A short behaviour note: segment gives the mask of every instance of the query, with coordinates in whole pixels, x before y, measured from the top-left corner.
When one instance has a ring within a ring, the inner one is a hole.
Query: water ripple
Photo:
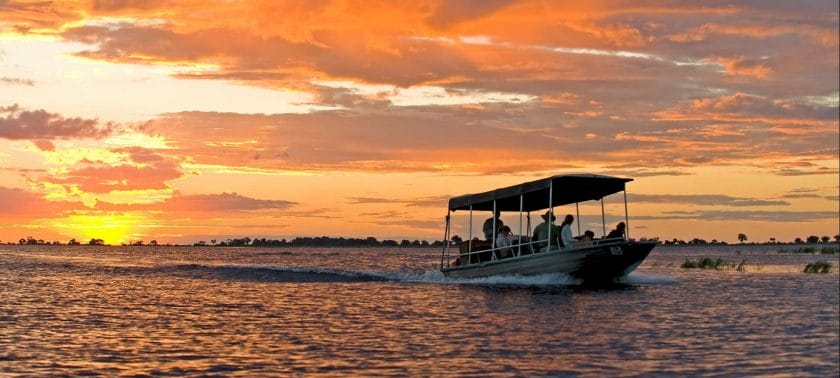
[[[437,257],[423,249],[371,249],[286,250],[221,248],[156,248],[66,249],[2,246],[0,258],[0,375],[211,376],[367,375],[374,376],[530,376],[747,375],[838,376],[840,329],[838,274],[807,275],[800,268],[816,257],[744,251],[736,257],[779,268],[743,272],[683,270],[673,266],[687,257],[711,252],[727,258],[727,251],[678,249],[657,250],[638,272],[613,286],[583,287],[563,276],[511,277],[461,281],[447,279],[433,270]]]

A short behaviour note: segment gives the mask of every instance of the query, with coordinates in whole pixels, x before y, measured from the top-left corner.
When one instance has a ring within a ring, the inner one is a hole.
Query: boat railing
[[[469,265],[490,261],[505,260],[533,254],[560,250],[571,251],[600,246],[618,245],[626,241],[624,237],[612,238],[594,239],[585,244],[576,244],[570,248],[557,248],[557,244],[552,244],[547,251],[540,251],[545,247],[540,245],[547,242],[547,239],[525,241],[507,246],[461,251],[463,245],[468,246],[472,244],[468,241],[462,241],[458,248],[458,253],[453,255],[447,252],[445,257],[446,267]],[[507,257],[502,257],[502,252],[509,252],[511,255]],[[473,241],[476,245],[481,242]],[[454,263],[457,259],[458,263]]]

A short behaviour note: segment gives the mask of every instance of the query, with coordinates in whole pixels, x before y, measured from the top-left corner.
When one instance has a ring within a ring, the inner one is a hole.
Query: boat
[[[627,275],[639,266],[656,245],[655,241],[636,240],[629,238],[629,217],[627,211],[627,195],[625,184],[634,179],[592,174],[564,174],[475,194],[468,194],[449,199],[443,249],[439,270],[448,278],[474,278],[505,275],[520,275],[525,276],[557,273],[567,275],[585,282],[606,282]],[[543,218],[554,217],[554,207],[575,204],[579,220],[579,204],[588,201],[601,201],[602,237],[569,246],[561,246],[562,242],[549,232],[548,239],[532,241],[530,216],[533,211],[547,211]],[[519,216],[519,232],[511,246],[497,247],[492,241],[496,241],[496,228],[489,226],[494,231],[490,242],[473,237],[473,214],[481,211],[489,211],[491,217],[498,212],[517,212]],[[620,192],[624,194],[625,230],[622,236],[607,238],[603,198]],[[458,243],[450,242],[452,212],[469,211],[468,238]]]

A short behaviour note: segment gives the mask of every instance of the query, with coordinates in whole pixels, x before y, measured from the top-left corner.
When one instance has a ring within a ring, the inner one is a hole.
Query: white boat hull
[[[625,241],[621,243],[614,243],[569,250],[556,250],[466,265],[451,267],[445,267],[441,270],[445,276],[452,278],[474,278],[501,275],[534,275],[554,273],[566,274],[587,281],[602,281],[624,276],[636,269],[647,256],[655,245],[654,243]]]

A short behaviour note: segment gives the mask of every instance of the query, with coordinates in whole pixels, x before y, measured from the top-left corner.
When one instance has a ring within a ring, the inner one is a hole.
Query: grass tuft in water
[[[791,253],[796,254],[815,254],[819,252],[819,254],[826,254],[831,255],[840,253],[840,248],[836,247],[829,246],[825,246],[820,248],[808,246],[809,247],[799,247],[795,249],[778,249],[776,253],[785,254]]]
[[[734,269],[737,271],[742,272],[746,271],[746,259],[742,260],[740,264],[731,263],[720,258],[714,260],[708,257],[705,257],[696,261],[691,259],[686,258],[685,262],[680,267],[684,269],[713,269],[717,270],[726,269]]]
[[[839,249],[835,247],[823,247],[820,252],[820,254],[832,254],[830,255],[837,254],[839,251],[840,253],[840,249]]]
[[[831,270],[832,264],[825,261],[819,261],[807,264],[803,272],[806,273],[829,273]]]
[[[779,248],[778,253],[788,254],[786,253],[805,254],[812,254],[816,252],[816,248],[812,247],[800,247],[798,248],[789,250],[787,249],[780,249]]]

